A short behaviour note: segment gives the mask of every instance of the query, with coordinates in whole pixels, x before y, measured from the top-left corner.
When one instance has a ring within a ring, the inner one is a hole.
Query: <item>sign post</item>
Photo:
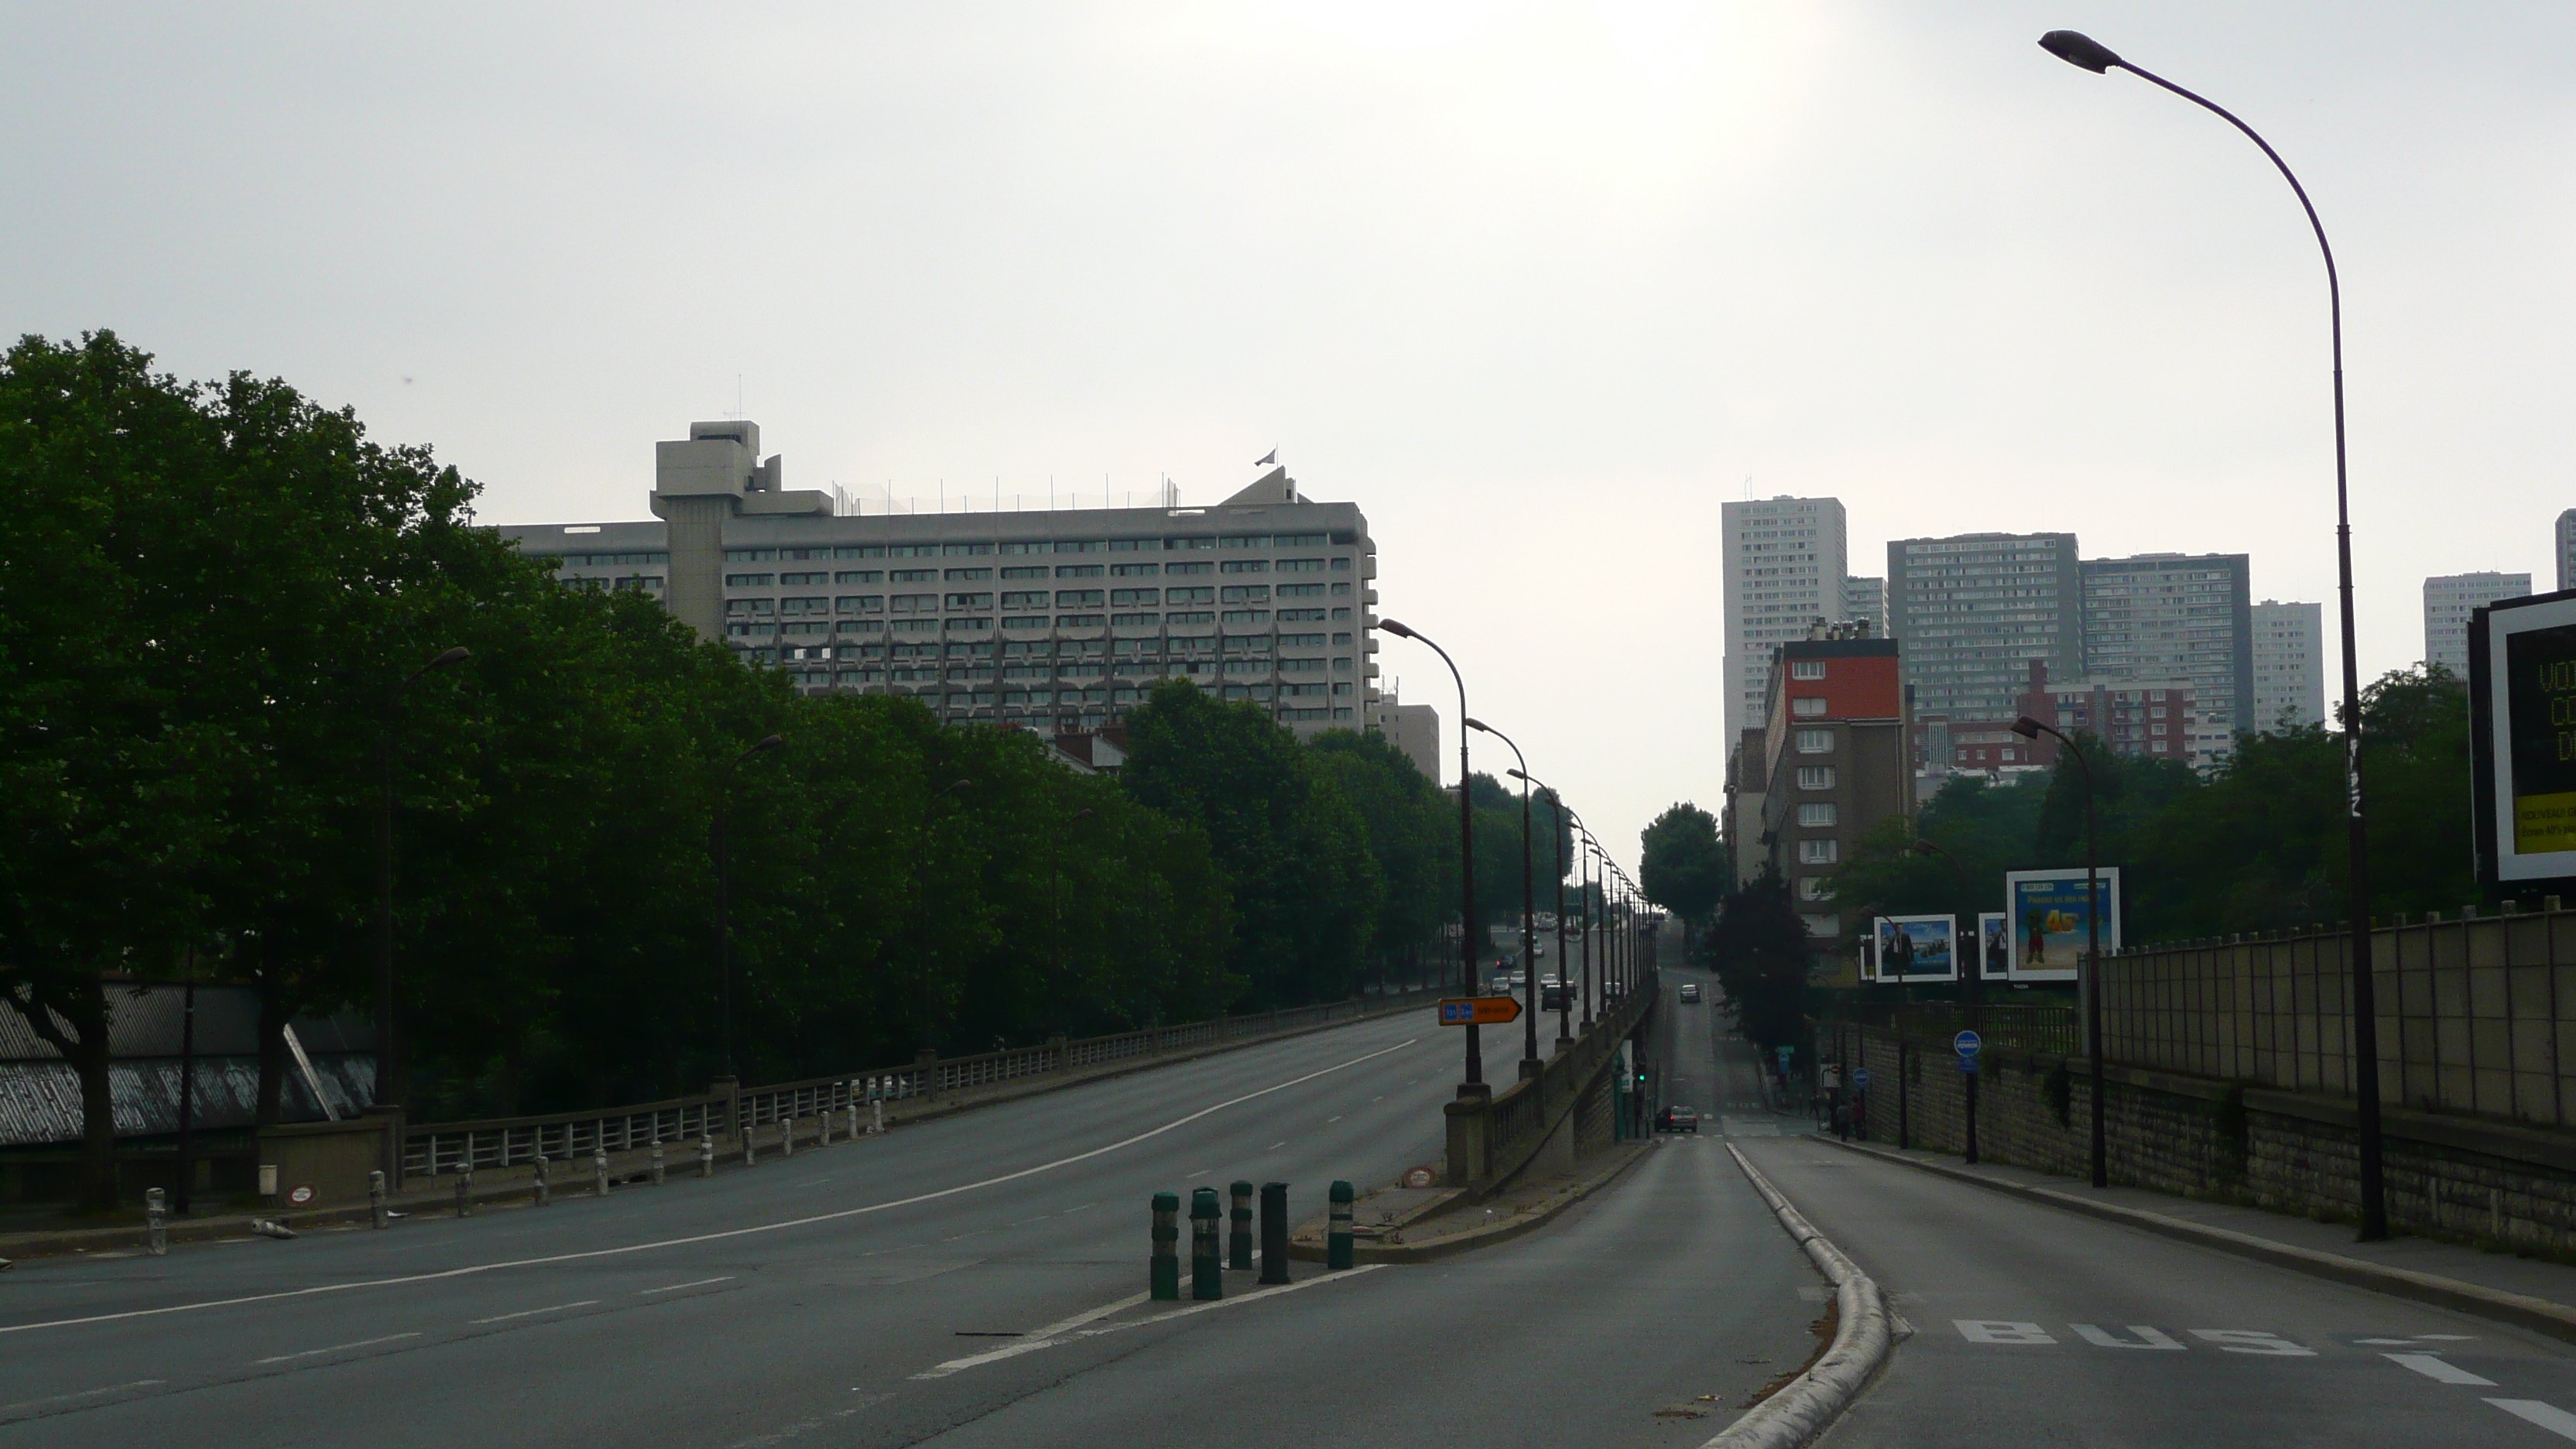
[[[1978,1062],[1982,1047],[1982,1038],[1975,1030],[1963,1030],[1954,1037],[1953,1046],[1963,1078],[1964,1106],[1964,1144],[1963,1160],[1968,1166],[1978,1163],[1977,1113],[1979,1080]]]

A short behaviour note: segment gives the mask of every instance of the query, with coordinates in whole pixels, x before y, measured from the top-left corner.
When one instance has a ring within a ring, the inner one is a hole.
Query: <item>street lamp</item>
[[[1968,1070],[1964,1082],[1964,1162],[1970,1166],[1978,1164],[1978,1070]],[[1982,933],[1974,933],[1976,970],[1963,975],[1966,1026],[1971,1032],[1981,1025],[1982,978],[1984,966]],[[1909,847],[1915,855],[1938,856],[1948,861],[1957,878],[1962,900],[1973,904],[1974,894],[1963,865],[1954,855],[1925,838],[1916,837]],[[1954,935],[1952,960],[1957,964],[1969,959],[1959,950],[1958,938]],[[1975,925],[1973,910],[1964,919]],[[1954,916],[1954,928],[1962,917]]]
[[[1580,876],[1578,892],[1582,907],[1581,941],[1582,963],[1583,1028],[1588,1034],[1594,1022],[1593,919],[1593,897],[1596,883],[1594,860],[1597,844],[1577,813],[1568,810],[1568,815],[1580,837]]]
[[[730,959],[729,895],[730,875],[728,820],[733,782],[741,764],[784,745],[783,736],[771,733],[748,748],[723,772],[711,827],[711,851],[716,869],[716,936],[719,995],[721,1077],[728,1081],[737,1079],[734,1043],[733,977]]]
[[[1478,954],[1470,789],[1468,731],[1462,727],[1459,737],[1460,778],[1459,786],[1462,911],[1462,992],[1475,995]],[[1463,1028],[1465,1036],[1464,1080],[1459,1090],[1460,1098],[1490,1096],[1482,1075],[1480,1028],[1471,1022]],[[1392,618],[1380,618],[1376,628],[1401,638],[1414,640],[1433,648],[1450,670],[1458,690],[1461,720],[1468,717],[1463,677],[1451,657],[1436,642]]]
[[[2307,216],[2323,257],[2329,294],[2335,450],[2347,843],[2350,878],[2348,912],[2358,1149],[2357,1174],[2362,1213],[2359,1241],[2384,1241],[2387,1231],[2382,1159],[2374,978],[2361,766],[2361,723],[2348,492],[2339,279],[2330,245],[2304,188],[2274,148],[2240,118],[2210,100],[2140,68],[2077,31],[2049,31],[2038,43],[2054,56],[2099,75],[2117,66],[2226,120],[2256,144],[2287,180]]]
[[[1535,783],[1550,792],[1553,802],[1551,835],[1556,864],[1555,881],[1557,911],[1555,915],[1557,943],[1556,968],[1560,983],[1560,1028],[1557,1050],[1565,1050],[1572,1041],[1571,1019],[1574,991],[1566,942],[1567,926],[1564,883],[1567,872],[1565,853],[1567,833],[1564,822],[1565,811],[1561,797],[1542,782],[1536,782],[1523,770],[1514,770],[1513,774],[1526,784]]]
[[[398,1060],[399,1044],[396,1023],[394,820],[396,799],[395,775],[399,721],[403,698],[414,684],[429,673],[470,660],[470,649],[459,646],[447,649],[403,677],[394,691],[380,740],[380,787],[377,832],[375,939],[378,1002],[375,1041],[377,1080],[374,1101],[376,1110],[393,1111],[402,1108],[405,1082]],[[398,1134],[388,1134],[385,1152],[387,1182],[399,1185],[400,1155]]]
[[[1521,767],[1507,772],[1522,782],[1523,886],[1523,949],[1522,958],[1526,1003],[1525,1026],[1525,1050],[1519,1073],[1524,1078],[1538,1075],[1542,1068],[1538,1050],[1538,973],[1535,966],[1534,894],[1531,853],[1531,792],[1525,757],[1511,737],[1470,716],[1464,722],[1469,728],[1496,736],[1511,748]]]
[[[2090,1151],[2092,1185],[2098,1189],[2108,1187],[2104,1104],[2106,1093],[2101,1017],[2102,1005],[2100,946],[2100,919],[2103,907],[2098,880],[2096,798],[2086,755],[2070,736],[2028,715],[2019,717],[2011,728],[2016,735],[2035,741],[2042,732],[2058,740],[2078,764],[2085,791],[2088,953],[2081,982],[2091,1080]]]

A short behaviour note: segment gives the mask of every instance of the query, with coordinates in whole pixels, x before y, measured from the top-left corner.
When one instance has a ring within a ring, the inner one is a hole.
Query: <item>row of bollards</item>
[[[1222,1299],[1224,1270],[1255,1268],[1253,1183],[1239,1179],[1230,1185],[1230,1212],[1214,1186],[1194,1188],[1189,1207],[1191,1226],[1191,1298],[1201,1301]],[[1179,1196],[1169,1191],[1156,1193],[1152,1199],[1148,1294],[1155,1300],[1177,1301],[1181,1298]],[[1289,1184],[1270,1181],[1258,1188],[1259,1284],[1289,1284]],[[1331,1183],[1327,1238],[1327,1268],[1344,1269],[1353,1266],[1352,1210],[1355,1194],[1349,1181]],[[1223,1222],[1230,1222],[1230,1232],[1220,1231]]]

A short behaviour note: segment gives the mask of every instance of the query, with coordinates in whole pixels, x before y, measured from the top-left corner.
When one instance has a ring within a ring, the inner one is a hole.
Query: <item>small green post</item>
[[[1230,1186],[1230,1230],[1228,1246],[1229,1269],[1248,1270],[1254,1267],[1253,1211],[1252,1204],[1254,1184],[1247,1180],[1236,1180]]]
[[[1197,1300],[1222,1299],[1222,1262],[1219,1250],[1219,1223],[1222,1216],[1218,1193],[1212,1186],[1194,1189],[1190,1210],[1192,1222],[1192,1297]]]
[[[1348,1269],[1354,1266],[1353,1207],[1355,1195],[1352,1184],[1345,1180],[1335,1180],[1330,1184],[1329,1197],[1327,1245],[1327,1264],[1329,1269]]]
[[[1179,1198],[1177,1194],[1168,1191],[1155,1194],[1152,1199],[1151,1253],[1149,1271],[1149,1288],[1152,1299],[1159,1301],[1176,1301],[1180,1299],[1179,1268],[1177,1255]]]

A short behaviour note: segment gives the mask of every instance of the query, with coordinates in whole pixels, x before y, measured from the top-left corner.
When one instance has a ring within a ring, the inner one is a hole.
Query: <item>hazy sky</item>
[[[796,486],[1024,492],[1179,483],[1185,503],[1214,501],[1275,446],[1309,495],[1361,503],[1380,547],[1383,610],[1443,640],[1469,673],[1475,712],[1511,732],[1632,865],[1635,832],[1668,801],[1721,797],[1718,503],[1753,493],[1833,494],[1849,506],[1855,572],[1882,573],[1886,538],[1992,529],[2076,531],[2086,553],[2250,551],[2258,597],[2326,601],[2332,630],[2332,465],[2323,272],[2293,198],[2255,149],[2216,119],[2131,77],[2075,71],[2032,43],[2069,25],[2237,109],[2298,167],[2338,248],[2344,279],[2362,666],[2372,674],[2419,658],[2424,574],[2524,569],[2552,588],[2551,520],[2576,500],[2563,450],[2576,253],[2576,14],[2561,4],[1925,3],[1599,4],[1210,3],[849,6],[10,6],[0,17],[0,320],[12,335],[112,327],[181,374],[275,373],[479,478],[491,522],[645,518],[654,441],[743,405]],[[1388,638],[1385,681],[1456,716],[1436,659]]]

